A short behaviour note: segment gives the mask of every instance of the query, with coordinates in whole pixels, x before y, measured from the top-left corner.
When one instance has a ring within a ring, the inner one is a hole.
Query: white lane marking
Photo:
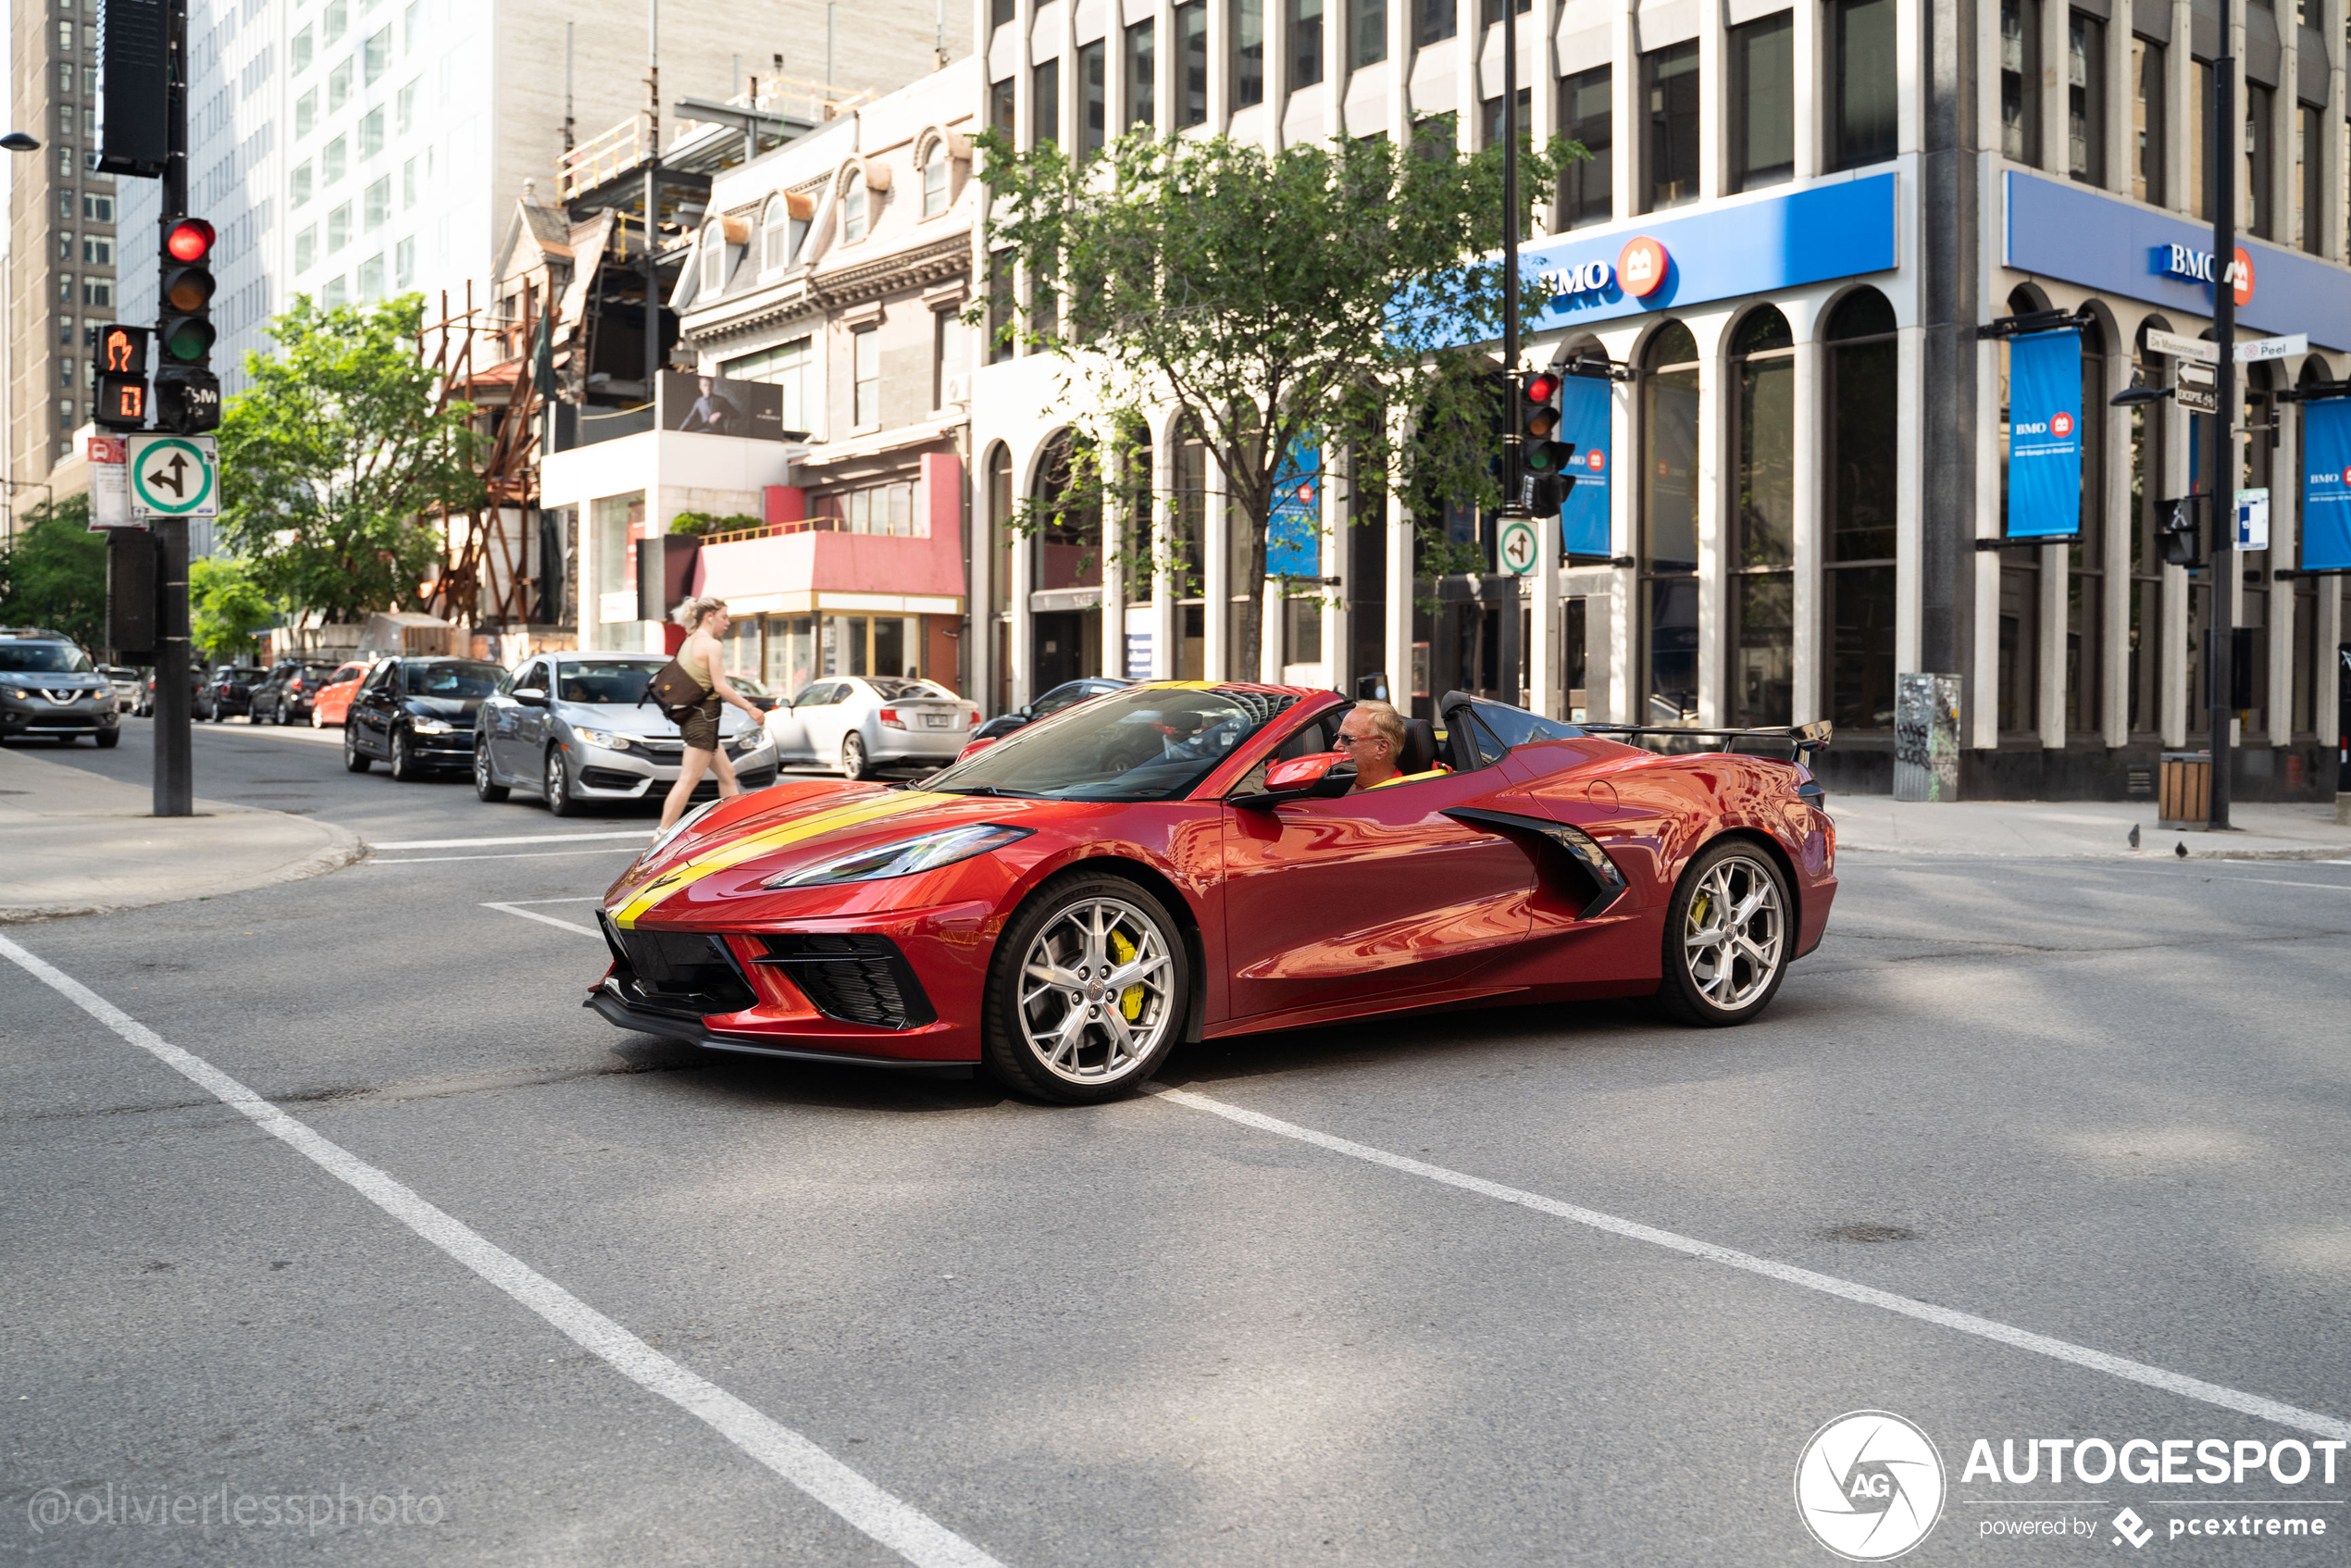
[[[509,903],[486,902],[481,906],[566,930],[591,937],[601,937],[602,933],[595,928],[559,919]],[[578,902],[570,900],[533,901],[534,902]]]
[[[379,851],[485,847],[508,845],[652,838],[654,828],[617,831],[437,839],[374,843],[371,847]]]
[[[802,1436],[682,1366],[394,1179],[291,1116],[212,1064],[167,1040],[77,981],[2,936],[0,956],[6,956],[123,1038],[198,1085],[366,1197],[381,1210],[508,1295],[636,1383],[701,1419],[754,1459],[873,1539],[925,1568],[1002,1568],[998,1560],[850,1468]]]
[[[391,865],[491,859],[570,857],[628,852],[631,846],[612,845],[591,850],[499,852],[479,854],[433,856],[411,856],[391,859],[371,858],[360,864],[381,865]]]
[[[601,902],[602,895],[570,895],[559,897],[532,900],[515,901],[487,905],[491,907],[504,909],[516,906],[587,902]]]
[[[2188,861],[2181,867],[2111,867],[2116,873],[2164,877],[2195,881],[2198,884],[2232,884],[2242,883],[2311,888],[2340,891],[2351,891],[2351,884],[2234,876],[2200,875],[2190,868],[2196,863]],[[2220,864],[2259,864],[2246,862]],[[2319,862],[2313,864],[2337,864],[2332,862]]]
[[[2172,1393],[2332,1438],[2351,1439],[2351,1421],[2305,1410],[1987,1319],[1700,1240],[1484,1179],[1305,1127],[1191,1091],[1146,1084],[1143,1092],[1258,1129],[1626,1238],[1922,1321]]]

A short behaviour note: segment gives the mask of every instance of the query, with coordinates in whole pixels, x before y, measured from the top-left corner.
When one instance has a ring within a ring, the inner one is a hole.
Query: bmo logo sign
[[[2069,414],[2061,411],[2055,414],[2050,423],[2050,432],[2059,438],[2069,437],[2074,429],[2074,418]]]
[[[1664,283],[1672,260],[1664,246],[1654,239],[1644,236],[1633,239],[1622,250],[1616,265],[1617,278],[1624,292],[1636,297],[1645,298],[1657,291]]]
[[[1604,470],[1606,462],[1605,455],[1601,450],[1595,448],[1586,454],[1584,460],[1586,466],[1590,472],[1598,474]],[[2346,474],[2346,479],[2351,481],[2351,474]]]

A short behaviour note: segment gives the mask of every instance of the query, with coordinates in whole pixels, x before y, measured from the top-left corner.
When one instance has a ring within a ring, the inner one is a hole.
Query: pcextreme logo
[[[1937,1522],[1945,1500],[1945,1473],[1938,1451],[1923,1431],[1901,1416],[1880,1411],[1859,1411],[1835,1418],[1814,1433],[1800,1453],[1795,1482],[1796,1504],[1806,1526],[1822,1546],[1847,1562],[1876,1562],[1900,1557],[1925,1538]]]

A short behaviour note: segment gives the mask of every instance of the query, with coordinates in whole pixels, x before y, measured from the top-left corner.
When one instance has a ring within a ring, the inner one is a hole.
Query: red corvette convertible
[[[1833,828],[1801,755],[1826,741],[1825,730],[1707,732],[1728,749],[1668,756],[1460,692],[1443,699],[1444,730],[1412,720],[1399,778],[1362,790],[1335,745],[1350,701],[1331,691],[1239,684],[1151,683],[1108,694],[1032,725],[913,788],[806,780],[706,804],[656,840],[606,893],[600,916],[613,962],[587,1002],[616,1026],[731,1052],[889,1067],[978,1066],[1008,1087],[1043,1099],[1091,1102],[1134,1089],[1176,1044],[1377,1014],[1641,995],[1695,1025],[1744,1023],[1770,1002],[1790,962],[1819,944],[1835,891]]]

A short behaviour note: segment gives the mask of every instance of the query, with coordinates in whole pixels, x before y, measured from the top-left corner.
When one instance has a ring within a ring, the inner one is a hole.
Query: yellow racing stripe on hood
[[[958,798],[950,794],[907,790],[830,809],[732,840],[665,873],[633,893],[611,915],[616,926],[627,929],[665,901],[703,877],[797,842],[885,817],[951,802]]]

